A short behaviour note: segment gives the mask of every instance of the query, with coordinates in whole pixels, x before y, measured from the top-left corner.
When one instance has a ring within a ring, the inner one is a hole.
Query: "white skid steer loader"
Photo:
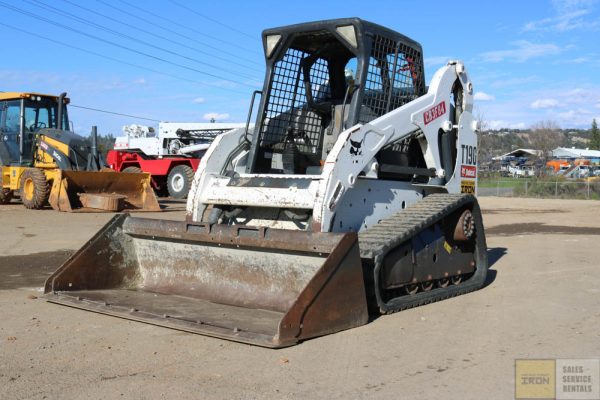
[[[261,94],[254,130],[239,128],[219,136],[208,149],[195,176],[187,205],[188,221],[179,222],[117,216],[48,279],[45,290],[49,301],[145,322],[268,347],[285,347],[306,339],[366,324],[370,312],[389,313],[469,292],[484,286],[487,270],[486,243],[480,210],[476,198],[476,124],[472,115],[473,88],[462,62],[450,62],[435,73],[428,89],[424,83],[422,46],[405,36],[375,24],[354,18],[313,22],[266,30],[263,39],[267,67],[264,88],[253,96],[248,123],[257,94]]]

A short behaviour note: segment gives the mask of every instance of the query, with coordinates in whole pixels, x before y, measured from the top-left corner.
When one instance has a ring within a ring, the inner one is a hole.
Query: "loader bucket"
[[[69,259],[45,282],[45,297],[51,302],[181,330],[272,348],[290,346],[302,340],[366,324],[368,316],[362,269],[356,233],[318,233],[243,226],[211,225],[130,217],[127,213],[116,216],[83,247]]]
[[[58,170],[54,178],[49,198],[49,202],[53,209],[60,211],[75,212],[134,211],[161,211],[151,184],[150,174],[144,173],[127,173],[103,171],[74,171]],[[120,209],[115,209],[115,204],[118,204]]]

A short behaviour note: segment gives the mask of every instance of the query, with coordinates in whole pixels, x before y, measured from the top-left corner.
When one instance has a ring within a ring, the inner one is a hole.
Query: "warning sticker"
[[[475,192],[475,181],[473,180],[462,180],[461,183],[461,193],[472,194],[476,193]]]
[[[476,176],[476,166],[462,165],[461,166],[461,177],[468,178],[475,178]]]
[[[447,242],[445,241],[443,245],[445,250],[450,254],[452,253],[452,249],[451,245]]]

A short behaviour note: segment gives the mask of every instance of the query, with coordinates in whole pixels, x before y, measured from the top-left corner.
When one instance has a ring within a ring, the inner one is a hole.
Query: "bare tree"
[[[529,135],[529,142],[534,149],[540,151],[539,159],[542,163],[542,171],[546,163],[551,156],[551,152],[556,148],[564,145],[565,139],[564,135],[561,133],[560,128],[554,121],[548,120],[545,121],[541,121],[531,126],[531,131]]]
[[[475,107],[474,108],[475,119],[479,129],[477,134],[478,136],[478,153],[477,158],[479,162],[488,161],[491,159],[492,151],[491,141],[487,139],[489,139],[489,131],[488,133],[489,125],[484,114],[479,108]]]

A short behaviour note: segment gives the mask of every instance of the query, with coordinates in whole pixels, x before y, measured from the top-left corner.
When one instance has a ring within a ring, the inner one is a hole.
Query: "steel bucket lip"
[[[74,308],[135,321],[186,332],[258,346],[276,349],[292,346],[298,343],[299,339],[282,342],[278,338],[278,332],[276,329],[272,335],[239,329],[234,329],[209,323],[204,323],[200,324],[183,319],[170,317],[162,318],[157,315],[153,316],[146,312],[133,312],[127,308],[113,305],[107,306],[88,301],[84,298],[80,298],[60,292],[52,292],[41,296],[51,303],[67,306]],[[283,319],[284,314],[281,313]]]

